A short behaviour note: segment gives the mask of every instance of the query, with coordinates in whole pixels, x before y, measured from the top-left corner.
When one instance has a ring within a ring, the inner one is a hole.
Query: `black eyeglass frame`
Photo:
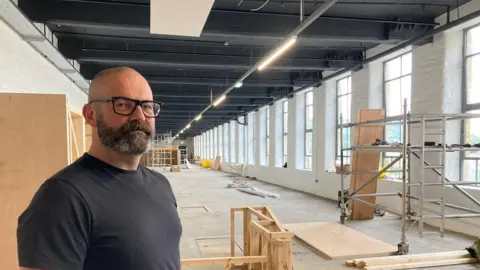
[[[94,102],[111,102],[113,111],[117,114],[119,115],[126,116],[132,115],[139,105],[145,117],[150,118],[154,118],[158,116],[163,106],[163,102],[159,102],[151,100],[138,100],[126,97],[119,96],[115,96],[113,97],[112,97],[100,99],[90,101],[88,104],[90,104]],[[135,106],[134,106],[132,111],[128,114],[120,113],[116,111],[115,106],[115,101],[119,99],[121,99],[131,101],[135,103]],[[148,102],[149,103],[151,103],[158,104],[160,108],[157,113],[153,116],[146,115],[144,110],[143,109],[143,104]]]

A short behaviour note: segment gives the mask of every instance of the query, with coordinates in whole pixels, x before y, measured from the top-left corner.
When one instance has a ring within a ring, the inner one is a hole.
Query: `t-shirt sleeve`
[[[88,207],[83,198],[75,188],[70,183],[57,179],[50,179],[43,184],[36,193],[27,209],[21,214],[18,220],[17,235],[18,257],[20,267],[45,269],[48,270],[81,270],[86,256],[87,248],[89,244],[91,217]]]

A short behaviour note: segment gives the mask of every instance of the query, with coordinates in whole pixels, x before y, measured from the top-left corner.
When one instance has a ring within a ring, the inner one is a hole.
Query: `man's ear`
[[[82,109],[82,113],[86,122],[87,123],[96,129],[97,125],[95,116],[95,112],[93,108],[90,104],[85,104]]]

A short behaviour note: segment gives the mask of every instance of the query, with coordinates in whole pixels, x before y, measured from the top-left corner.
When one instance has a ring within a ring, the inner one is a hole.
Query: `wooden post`
[[[272,258],[271,270],[292,270],[292,239],[271,239],[272,247],[272,252],[270,257]]]
[[[235,211],[234,209],[230,209],[230,252],[231,252],[230,256],[233,257],[235,256]]]
[[[249,230],[250,232],[250,236],[249,240],[250,244],[249,256],[256,256],[261,255],[261,249],[260,251],[261,245],[261,236],[262,234],[253,226],[255,225],[251,223],[249,224],[250,226]],[[262,265],[262,263],[251,263],[249,267],[249,269],[254,270],[260,270]]]
[[[244,230],[244,256],[249,256],[250,254],[249,249],[250,251],[249,238],[250,236],[249,231],[250,217],[250,213],[248,208],[244,208],[243,210],[244,214],[244,222],[243,226]]]

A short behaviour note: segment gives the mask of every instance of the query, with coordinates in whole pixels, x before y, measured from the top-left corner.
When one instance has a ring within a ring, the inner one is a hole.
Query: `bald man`
[[[85,121],[92,126],[92,145],[88,152],[73,163],[45,181],[34,196],[29,206],[19,218],[17,231],[19,263],[22,270],[36,269],[50,270],[180,270],[179,244],[182,232],[182,227],[177,211],[177,205],[169,182],[163,175],[139,165],[141,155],[148,150],[155,132],[155,118],[160,112],[161,104],[153,101],[152,92],[146,80],[133,69],[123,67],[106,70],[98,74],[91,83],[88,103],[82,108]]]

